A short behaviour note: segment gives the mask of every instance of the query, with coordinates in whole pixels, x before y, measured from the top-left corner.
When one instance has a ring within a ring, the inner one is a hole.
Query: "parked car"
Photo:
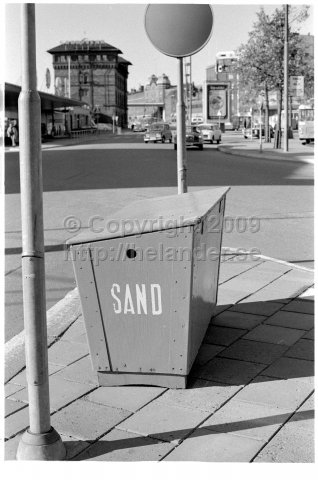
[[[144,136],[144,141],[145,143],[152,142],[157,143],[155,142],[160,142],[164,143],[167,139],[171,144],[172,140],[172,133],[169,124],[165,123],[157,122],[159,123],[154,123],[150,125],[147,131]]]
[[[260,130],[260,126],[258,125],[254,125],[252,131],[252,137],[255,138],[259,138]],[[243,128],[242,131],[244,138],[251,138],[251,128]],[[269,126],[270,133],[270,137],[273,138],[274,138],[274,130],[272,126]],[[266,137],[265,136],[265,128],[263,124],[262,126],[262,138]]]
[[[225,122],[224,127],[226,131],[233,131],[234,129],[233,123],[231,122]]]
[[[201,124],[196,127],[201,133],[203,140],[212,144],[213,144],[214,140],[218,145],[221,141],[221,137],[222,137],[221,131],[217,125],[211,124]]]
[[[203,117],[199,116],[194,116],[193,118],[192,116],[191,124],[196,125],[197,125],[203,122]]]
[[[145,130],[145,126],[143,124],[139,123],[138,123],[134,125],[133,131],[136,132],[144,132]]]
[[[203,150],[203,138],[200,131],[199,131],[197,126],[193,126],[189,127],[186,127],[186,147],[193,147],[191,146],[197,147],[201,150]],[[177,147],[177,135],[175,134],[173,138],[174,144],[174,148],[176,151]]]

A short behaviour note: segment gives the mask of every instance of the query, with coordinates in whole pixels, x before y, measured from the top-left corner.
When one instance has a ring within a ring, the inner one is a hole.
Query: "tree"
[[[257,14],[257,21],[253,24],[253,29],[249,34],[248,44],[241,45],[237,52],[238,56],[237,71],[240,88],[245,90],[245,98],[249,98],[250,107],[255,106],[258,95],[263,93],[265,100],[265,141],[269,141],[269,92],[276,91],[277,95],[278,113],[277,130],[280,134],[276,137],[280,139],[282,102],[284,86],[284,67],[285,17],[284,8],[276,8],[272,16],[268,16],[262,7]],[[299,7],[289,7],[291,18],[288,27],[289,59],[289,75],[304,75],[308,85],[313,84],[313,69],[304,54],[304,46],[298,32],[294,24],[300,25],[308,16],[308,5]],[[279,141],[276,141],[275,148],[279,147]]]

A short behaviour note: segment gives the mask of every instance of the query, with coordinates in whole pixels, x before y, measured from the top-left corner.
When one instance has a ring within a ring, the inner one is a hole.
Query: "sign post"
[[[260,93],[259,98],[259,113],[260,117],[259,124],[259,139],[260,137],[259,144],[260,152],[262,152],[262,113],[264,97],[264,93]]]
[[[37,91],[36,74],[35,4],[27,3],[21,5],[22,59],[22,87],[18,102],[20,133],[20,173],[21,197],[22,237],[23,241],[22,250],[23,297],[25,336],[25,347],[29,408],[29,422],[30,426],[21,438],[18,448],[17,455],[17,460],[62,460],[66,454],[65,447],[58,433],[51,427],[48,372],[47,332],[46,317],[45,286],[42,184],[41,131],[41,115],[40,98]]]
[[[145,29],[149,39],[154,46],[163,54],[174,57],[178,59],[177,108],[177,153],[178,175],[178,194],[187,193],[187,170],[185,132],[185,110],[183,84],[183,57],[190,57],[202,49],[210,39],[212,31],[213,21],[213,15],[211,5],[199,4],[150,4],[146,7],[145,18]]]

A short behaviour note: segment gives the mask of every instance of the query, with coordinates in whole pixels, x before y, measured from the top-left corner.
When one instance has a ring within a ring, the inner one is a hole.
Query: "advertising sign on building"
[[[229,113],[229,83],[223,82],[210,82],[206,84],[205,100],[206,106],[206,117],[207,121],[222,120],[224,121],[228,119]]]
[[[304,77],[302,76],[290,76],[289,93],[290,96],[299,97],[303,97],[304,95]]]

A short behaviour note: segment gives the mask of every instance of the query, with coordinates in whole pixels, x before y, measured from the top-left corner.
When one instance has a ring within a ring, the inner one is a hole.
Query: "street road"
[[[47,308],[51,307],[75,286],[71,262],[67,260],[63,248],[64,241],[85,228],[101,228],[117,209],[134,200],[177,193],[176,159],[178,155],[171,144],[143,144],[142,135],[132,133],[118,137],[110,136],[106,141],[97,139],[90,145],[51,148],[43,151],[44,215],[46,255],[46,278]],[[228,185],[232,187],[227,199],[225,231],[222,246],[248,249],[257,248],[262,254],[309,266],[313,265],[313,165],[307,164],[238,157],[218,152],[215,145],[205,145],[204,150],[187,150],[189,190],[205,189],[214,186]],[[21,274],[21,224],[18,152],[6,152],[5,159],[6,193],[5,218],[6,234],[6,342],[23,329]],[[224,134],[223,144],[239,141],[238,137],[233,134]]]

